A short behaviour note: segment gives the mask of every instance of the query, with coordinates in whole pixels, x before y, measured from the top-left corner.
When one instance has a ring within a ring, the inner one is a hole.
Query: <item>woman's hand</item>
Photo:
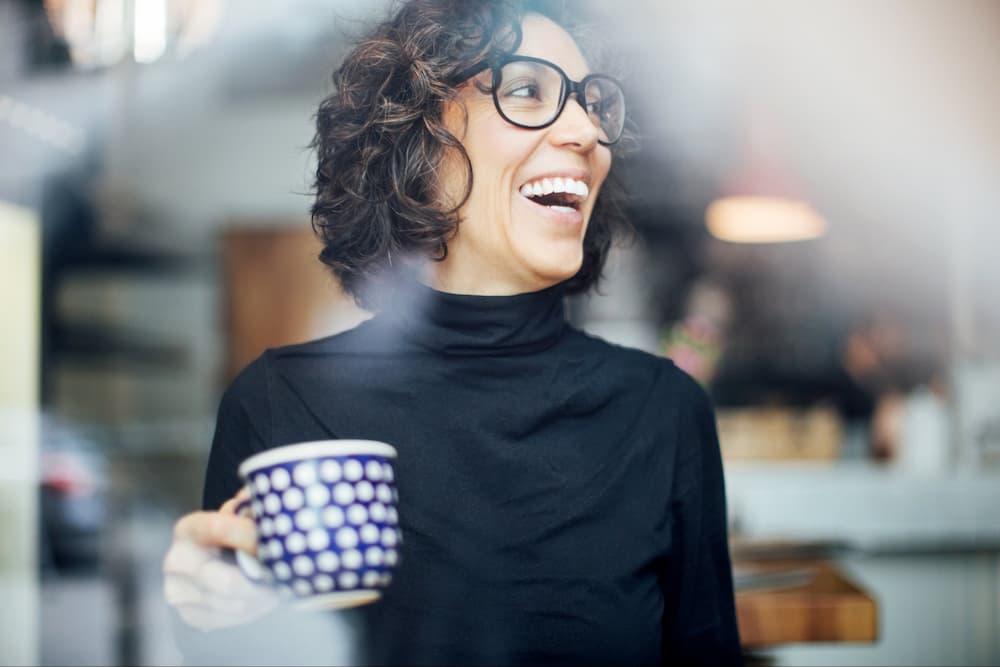
[[[165,598],[187,624],[205,631],[248,623],[269,613],[278,605],[279,598],[272,590],[256,585],[246,578],[238,567],[222,559],[221,549],[238,549],[252,555],[256,550],[256,536],[253,520],[235,515],[235,508],[246,496],[245,488],[215,512],[194,512],[183,517],[175,523],[173,541],[163,562]]]

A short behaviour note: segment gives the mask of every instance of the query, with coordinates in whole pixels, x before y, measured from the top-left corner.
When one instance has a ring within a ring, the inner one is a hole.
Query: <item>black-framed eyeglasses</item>
[[[509,124],[528,129],[541,129],[554,124],[563,111],[570,96],[574,93],[578,102],[600,133],[598,142],[606,146],[616,143],[621,137],[625,123],[625,98],[621,84],[614,78],[601,74],[591,74],[578,81],[573,81],[558,65],[543,59],[528,56],[510,55],[491,63],[485,63],[465,73],[463,80],[490,68],[492,74],[492,96],[497,111]]]

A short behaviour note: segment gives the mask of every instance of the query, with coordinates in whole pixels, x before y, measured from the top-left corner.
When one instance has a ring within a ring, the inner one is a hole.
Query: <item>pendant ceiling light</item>
[[[76,67],[89,68],[115,65],[130,54],[137,63],[153,63],[170,51],[178,58],[184,57],[213,41],[221,24],[224,0],[97,0],[42,0],[51,31],[69,46],[71,60]]]
[[[705,210],[706,225],[713,236],[721,240],[738,243],[776,243],[809,240],[822,236],[826,232],[827,223],[805,198],[792,175],[780,162],[777,155],[778,148],[772,132],[766,136],[760,122],[751,116],[748,126],[746,146],[741,161],[723,182],[720,195]]]

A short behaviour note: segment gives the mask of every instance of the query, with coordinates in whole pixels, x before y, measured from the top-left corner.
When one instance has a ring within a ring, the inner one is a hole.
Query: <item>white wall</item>
[[[38,568],[36,547],[38,518],[37,497],[37,442],[39,251],[37,217],[32,211],[0,203],[0,368],[0,455],[0,602],[0,665],[28,665],[37,663]]]

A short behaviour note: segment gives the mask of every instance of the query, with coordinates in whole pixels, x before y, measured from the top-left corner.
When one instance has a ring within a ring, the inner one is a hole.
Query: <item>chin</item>
[[[538,277],[543,284],[543,288],[550,286],[569,279],[576,275],[579,271],[582,265],[582,253],[577,253],[574,257],[568,258],[564,261],[552,261],[553,258],[547,258],[548,261],[536,263],[532,266],[534,274]]]

